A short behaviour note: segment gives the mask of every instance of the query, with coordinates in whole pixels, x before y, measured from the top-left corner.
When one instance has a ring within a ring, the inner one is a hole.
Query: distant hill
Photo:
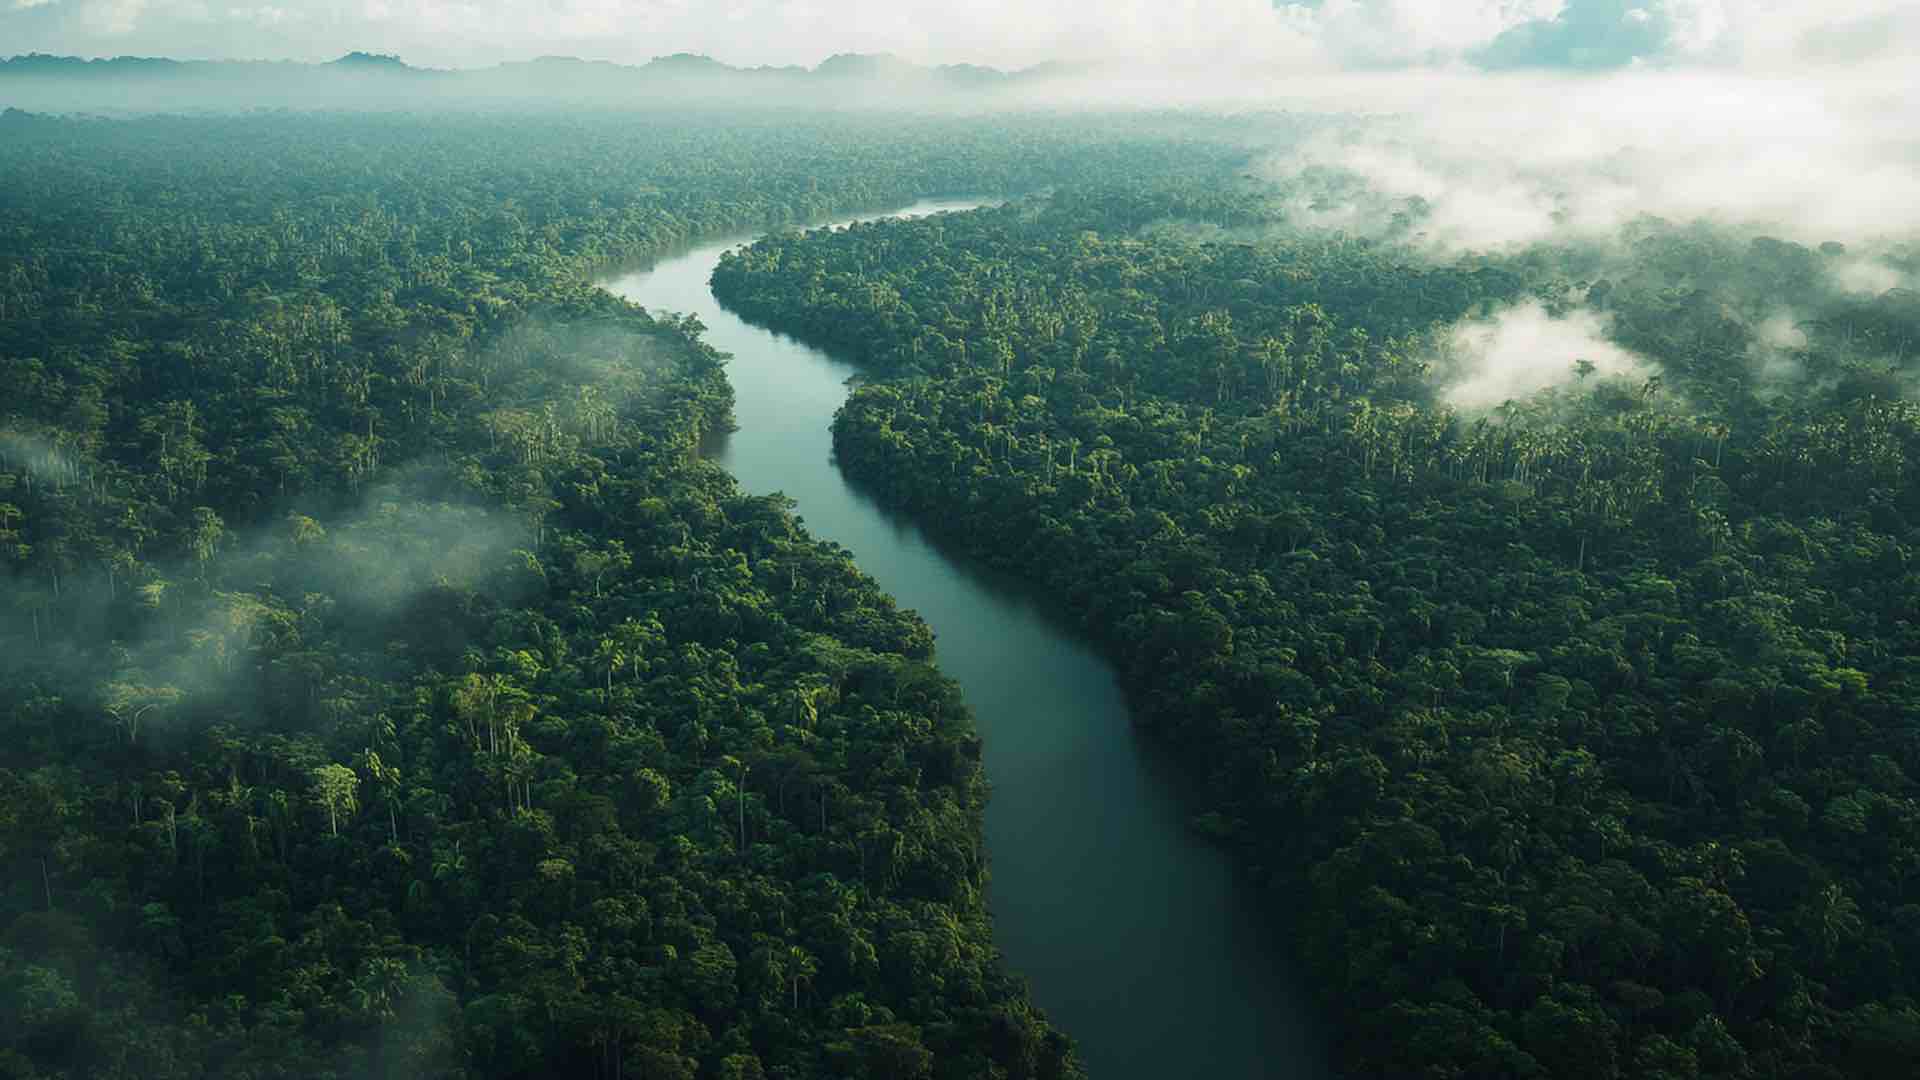
[[[412,66],[396,55],[356,50],[329,62],[191,61],[143,57],[92,59],[33,54],[0,59],[0,105],[44,111],[132,112],[230,110],[260,107],[353,107],[398,108],[544,102],[617,106],[703,105],[862,108],[966,106],[1017,100],[1020,94],[1064,73],[1052,65],[1011,72],[978,65],[922,66],[889,54],[840,54],[814,67],[735,67],[701,54],[678,53],[635,66],[556,55],[476,69],[437,69]]]
[[[412,70],[397,55],[371,53],[359,51],[353,51],[329,63],[331,66],[386,70]]]

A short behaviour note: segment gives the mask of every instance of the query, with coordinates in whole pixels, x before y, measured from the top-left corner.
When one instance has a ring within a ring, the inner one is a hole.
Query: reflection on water
[[[1030,978],[1035,1001],[1075,1039],[1093,1080],[1326,1076],[1325,1054],[1304,1000],[1277,965],[1280,952],[1232,883],[1225,858],[1185,829],[1174,782],[1142,752],[1111,668],[1005,578],[937,549],[922,532],[852,488],[832,463],[830,425],[854,369],[792,340],[752,326],[721,308],[707,287],[713,266],[739,239],[708,243],[607,281],[604,286],[653,310],[697,314],[712,345],[730,354],[737,429],[706,447],[752,493],[787,493],[813,535],[845,544],[865,572],[934,627],[940,668],[959,681],[977,717],[992,794],[985,816],[996,938],[1012,968]],[[973,208],[976,202],[927,202],[896,213],[912,215]]]

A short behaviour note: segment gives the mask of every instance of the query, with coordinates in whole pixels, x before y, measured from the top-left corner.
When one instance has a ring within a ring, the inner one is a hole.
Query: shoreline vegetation
[[[730,414],[724,359],[699,341],[697,322],[648,314],[588,284],[594,268],[708,235],[803,221],[934,192],[1040,188],[1173,143],[1036,122],[1017,141],[942,121],[680,123],[664,116],[555,119],[315,115],[58,119],[9,114],[0,152],[0,360],[7,373],[0,520],[6,605],[0,613],[0,1013],[0,1065],[17,1077],[94,1076],[1079,1076],[1072,1051],[998,960],[984,907],[977,736],[923,624],[879,592],[842,551],[809,540],[781,499],[744,496],[693,448]],[[829,129],[842,144],[831,160],[810,152]]]
[[[0,115],[0,1017],[0,1076],[97,1077],[1075,1078],[1084,1068],[992,944],[979,737],[926,627],[776,497],[748,496],[697,447],[732,416],[726,363],[692,318],[645,311],[594,286],[597,272],[706,237],[771,230],[714,272],[729,309],[866,367],[833,428],[839,463],[863,488],[1071,613],[1114,662],[1154,738],[1208,800],[1194,820],[1264,893],[1334,1025],[1338,1070],[1353,1077],[1905,1080],[1920,1055],[1920,571],[1920,309],[1915,246],[1795,243],[1759,229],[1639,215],[1608,236],[1564,234],[1479,252],[1437,247],[1441,208],[1278,153],[1332,120],[1194,112],[911,116],[875,110],[460,105],[405,92],[417,73],[365,55],[334,75],[372,92],[232,115]],[[972,213],[801,234],[792,225],[946,192],[1043,192]],[[112,62],[71,109],[231,108],[120,81]],[[69,93],[0,76],[0,103]]]
[[[1912,627],[1919,415],[1885,349],[1920,332],[1911,295],[1856,296],[1837,286],[1822,265],[1844,255],[1707,225],[1636,224],[1625,244],[1458,258],[1286,226],[1284,190],[1230,197],[1223,181],[1098,187],[940,222],[882,223],[831,234],[770,238],[723,261],[714,288],[731,311],[862,362],[867,373],[834,424],[841,467],[889,506],[1070,607],[1115,663],[1155,737],[1212,797],[1194,825],[1226,846],[1281,911],[1307,910],[1288,930],[1342,1040],[1337,1066],[1350,1076],[1902,1076],[1920,1049],[1911,895],[1920,822],[1909,777],[1920,761]],[[1605,373],[1569,354],[1547,390],[1482,408],[1457,404],[1489,358],[1460,355],[1458,327],[1504,327],[1538,310],[1563,327],[1600,314],[1646,367]],[[1790,303],[1810,316],[1793,348],[1781,348],[1771,315]]]

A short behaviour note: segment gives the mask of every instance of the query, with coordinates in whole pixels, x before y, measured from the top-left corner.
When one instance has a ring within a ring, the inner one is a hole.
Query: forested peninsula
[[[1842,288],[1845,244],[1802,245],[1733,226],[1639,218],[1605,241],[1538,243],[1497,255],[1435,249],[1423,200],[1381,200],[1373,232],[1316,226],[1313,211],[1370,197],[1329,171],[1091,185],[972,214],[770,238],[722,261],[715,292],[747,317],[861,360],[869,373],[834,426],[839,463],[868,489],[977,557],[1042,587],[1112,656],[1154,740],[1199,782],[1195,826],[1229,847],[1290,938],[1336,1025],[1342,1071],[1368,1077],[1905,1078],[1920,1059],[1920,803],[1920,572],[1920,407],[1915,404],[1920,303],[1910,290]],[[1544,385],[1510,395],[1472,356],[1517,327]],[[1588,352],[1552,348],[1551,331],[1593,329]],[[1920,252],[1895,245],[1879,255],[1912,275]]]
[[[280,114],[111,120],[6,112],[0,126],[0,1018],[0,1075],[11,1077],[1073,1077],[1080,1067],[995,952],[985,911],[978,738],[922,622],[879,593],[842,549],[812,541],[780,497],[748,497],[697,452],[701,437],[729,425],[730,386],[697,321],[647,313],[590,285],[594,272],[703,236],[903,203],[926,193],[1030,190],[1211,152],[1117,125],[596,114],[481,116]]]

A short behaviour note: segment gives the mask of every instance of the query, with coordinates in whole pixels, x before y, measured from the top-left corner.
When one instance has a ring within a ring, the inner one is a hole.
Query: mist
[[[1599,379],[1626,377],[1641,380],[1659,373],[1658,365],[1607,340],[1602,316],[1580,309],[1556,318],[1536,301],[1500,309],[1488,318],[1461,321],[1444,334],[1437,354],[1429,358],[1436,376],[1439,398],[1463,412],[1486,412],[1508,401],[1523,401],[1547,389]]]
[[[1754,393],[1764,398],[1798,390],[1805,376],[1805,352],[1810,342],[1794,312],[1783,309],[1768,316],[1755,327],[1746,353],[1753,378]]]
[[[1414,243],[1440,253],[1509,250],[1536,243],[1607,239],[1639,215],[1752,227],[1805,243],[1866,241],[1920,231],[1920,150],[1911,95],[1902,74],[1870,66],[1858,71],[1814,70],[1815,79],[1787,79],[1771,73],[1711,70],[1624,71],[1602,75],[1436,72],[1383,76],[1314,95],[1321,105],[1376,113],[1273,154],[1264,161],[1264,176],[1286,186],[1314,168],[1347,175],[1384,204],[1416,197],[1428,205]],[[1361,234],[1385,234],[1390,223],[1378,210],[1346,222],[1327,222]],[[1870,283],[1871,271],[1859,271],[1855,280]]]
[[[264,108],[412,111],[425,109],[600,108],[647,110],[703,108],[844,109],[939,109],[992,107],[1032,96],[1033,85],[1051,79],[1049,72],[1008,72],[971,66],[921,67],[883,56],[839,56],[812,67],[733,67],[700,55],[674,54],[634,66],[555,55],[473,69],[437,69],[414,66],[394,55],[356,52],[325,62],[188,62],[126,58],[87,61],[70,57],[26,56],[0,61],[0,106],[50,113],[230,112]]]
[[[1848,258],[1835,267],[1832,276],[1834,283],[1844,292],[1860,296],[1878,296],[1898,288],[1913,288],[1917,282],[1914,275],[1904,272],[1888,262],[1874,257]]]
[[[251,724],[267,685],[299,677],[290,655],[326,642],[384,651],[392,670],[452,665],[465,646],[459,635],[421,631],[444,617],[444,605],[482,598],[507,605],[540,586],[546,572],[536,556],[548,503],[512,504],[440,460],[421,460],[382,469],[378,479],[345,498],[318,493],[289,500],[250,525],[224,522],[209,510],[181,508],[166,532],[174,551],[144,560],[102,562],[77,551],[54,574],[0,571],[0,670],[52,671],[74,685],[91,685],[102,709],[115,716],[147,715],[133,739],[160,737],[187,716]],[[622,325],[527,319],[505,331],[471,360],[483,381],[502,383],[499,408],[482,416],[490,457],[522,459],[556,437],[595,441],[612,435],[616,422],[648,419],[679,354],[667,330],[639,332]],[[13,483],[72,486],[87,477],[85,462],[28,433],[0,430],[0,495]],[[0,517],[0,540],[18,521]]]
[[[0,464],[23,470],[31,481],[61,485],[79,481],[84,476],[81,467],[72,457],[40,438],[13,430],[0,430]]]
[[[126,713],[128,701],[165,703],[141,729],[154,734],[169,728],[171,718],[190,713],[246,722],[257,717],[258,695],[266,680],[289,677],[280,668],[289,653],[328,637],[387,642],[391,621],[419,617],[418,606],[429,593],[445,589],[506,599],[524,575],[514,551],[534,546],[530,524],[515,515],[443,497],[447,479],[432,468],[404,468],[364,492],[360,503],[322,522],[297,511],[253,528],[229,532],[218,526],[205,565],[188,556],[160,561],[131,579],[111,567],[77,567],[58,583],[22,575],[0,579],[0,621],[10,642],[6,665],[67,673],[75,684],[89,682],[104,660],[114,673],[97,687],[103,707]],[[92,653],[109,640],[107,656]]]
[[[1812,151],[1846,150],[1912,128],[1907,70],[1920,46],[1920,14],[1898,0],[1845,0],[1789,7],[1767,0],[1488,0],[1440,5],[1409,0],[1124,0],[1095,7],[1063,0],[945,5],[916,0],[741,0],[723,5],[568,3],[530,7],[505,0],[399,5],[297,0],[267,6],[212,0],[17,0],[0,7],[0,37],[14,51],[115,58],[114,79],[138,77],[153,96],[88,90],[46,63],[0,68],[0,104],[27,108],[230,109],[261,105],[408,108],[431,102],[587,101],[636,107],[690,101],[855,108],[1211,107],[1402,115],[1424,152],[1446,159],[1490,148],[1501,161],[1534,166],[1593,161],[1631,143],[1676,173],[1688,147],[1746,147],[1756,135]],[[1719,177],[1710,172],[1656,186],[1677,204],[1697,205]],[[136,56],[250,62],[183,69]],[[1899,190],[1891,163],[1875,154],[1881,186]],[[1814,162],[1825,176],[1838,162]]]

